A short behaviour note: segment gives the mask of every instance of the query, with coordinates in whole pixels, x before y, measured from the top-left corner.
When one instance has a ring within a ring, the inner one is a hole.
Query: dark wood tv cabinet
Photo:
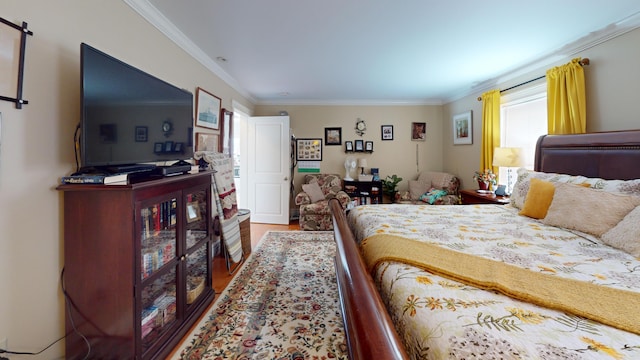
[[[126,185],[60,185],[57,189],[64,193],[64,262],[63,283],[66,300],[66,359],[94,358],[111,359],[163,359],[169,354],[213,300],[212,271],[211,171],[150,180]],[[91,344],[90,349],[78,333],[82,334]]]

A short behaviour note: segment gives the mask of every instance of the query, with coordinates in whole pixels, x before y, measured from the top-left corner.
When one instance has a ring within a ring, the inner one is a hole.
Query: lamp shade
[[[365,158],[360,158],[358,162],[359,167],[360,167],[364,168],[368,166],[367,163],[367,159]]]
[[[504,167],[517,167],[522,166],[521,148],[507,147],[498,147],[494,149],[493,166]]]

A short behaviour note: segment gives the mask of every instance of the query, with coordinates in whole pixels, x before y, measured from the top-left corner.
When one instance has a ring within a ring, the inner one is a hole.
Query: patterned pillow
[[[564,183],[571,182],[576,177],[565,174],[551,173],[537,172],[523,168],[519,168],[517,172],[518,176],[517,180],[512,190],[511,199],[511,205],[519,209],[523,208],[526,197],[530,187],[530,181],[532,178],[536,178],[550,182],[554,182]]]

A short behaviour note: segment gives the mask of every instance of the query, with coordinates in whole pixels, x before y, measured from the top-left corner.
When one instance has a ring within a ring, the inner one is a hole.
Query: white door
[[[272,117],[250,117],[248,121],[248,144],[247,168],[248,186],[247,193],[252,222],[275,224],[289,224],[290,184],[290,120],[288,116],[274,116]]]

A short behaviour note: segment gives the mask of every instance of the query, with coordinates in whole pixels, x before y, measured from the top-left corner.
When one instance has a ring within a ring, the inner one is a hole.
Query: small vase
[[[478,180],[479,189],[482,190],[489,190],[489,182],[479,181]]]

